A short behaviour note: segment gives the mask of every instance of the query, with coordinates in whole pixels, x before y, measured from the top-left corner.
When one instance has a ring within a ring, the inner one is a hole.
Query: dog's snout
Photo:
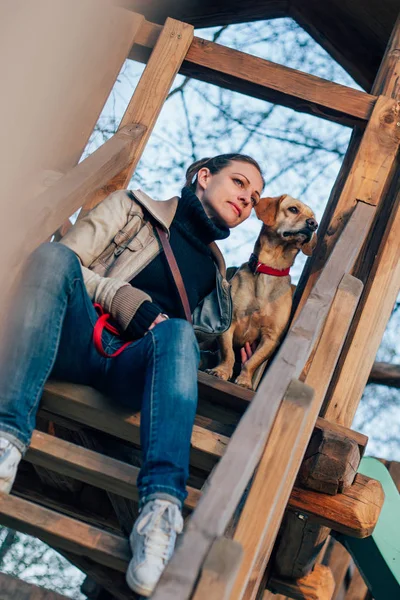
[[[311,218],[310,218],[306,220],[307,226],[313,231],[315,231],[317,229],[318,225],[317,221],[315,219]]]

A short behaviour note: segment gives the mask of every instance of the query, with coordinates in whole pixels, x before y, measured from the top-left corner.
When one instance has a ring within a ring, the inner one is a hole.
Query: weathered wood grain
[[[320,117],[351,124],[361,120],[368,120],[375,101],[375,97],[335,83],[238,51],[204,39],[195,37],[192,42],[180,72],[185,75],[228,88],[234,91],[293,108],[298,111],[310,113]],[[148,48],[152,46],[160,31],[160,26],[146,23],[141,29],[134,43]],[[137,52],[136,44],[129,55],[132,59],[143,60],[143,54]]]
[[[290,506],[293,509],[306,515],[310,513],[305,507],[307,504],[312,505],[314,513],[319,509],[325,516],[324,523],[334,529],[337,518],[337,513],[345,514],[347,505],[354,506],[354,501],[357,497],[358,502],[356,511],[352,511],[351,521],[348,522],[349,529],[348,534],[353,537],[363,538],[369,536],[373,530],[376,524],[383,504],[384,498],[382,487],[378,481],[368,478],[358,473],[353,484],[353,485],[344,492],[335,496],[329,496],[330,500],[329,507],[326,502],[326,496],[317,492],[310,490],[303,490],[299,488],[294,488],[291,495]],[[301,509],[299,501],[301,497]]]
[[[99,563],[123,572],[125,572],[130,556],[128,540],[87,525],[83,523],[19,498],[1,493],[0,498],[0,516],[2,524],[6,526],[39,538],[51,545],[59,547],[67,551],[88,557]]]
[[[244,595],[261,549],[263,561],[268,562],[279,527],[304,451],[304,443],[302,444],[301,430],[308,415],[313,397],[313,389],[295,379],[290,384],[280,407],[267,444],[259,464],[233,538],[243,546],[244,557],[230,600],[253,597],[248,592]]]
[[[142,125],[146,130],[140,142],[131,154],[129,164],[112,177],[101,190],[95,190],[93,195],[86,201],[79,217],[83,216],[113,191],[127,187],[163,106],[172,84],[193,39],[193,29],[191,25],[168,18],[163,26],[147,64],[119,126],[119,130],[131,124]]]
[[[224,538],[219,538],[213,544],[202,568],[200,578],[191,600],[230,600],[232,587],[243,557],[243,551],[240,544],[230,539]]]

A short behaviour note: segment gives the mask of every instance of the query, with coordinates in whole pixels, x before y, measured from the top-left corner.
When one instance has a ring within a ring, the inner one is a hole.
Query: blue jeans
[[[197,403],[197,371],[199,359],[199,350],[191,325],[182,319],[171,319],[158,324],[142,338],[133,342],[118,357],[109,359],[100,356],[93,345],[92,337],[97,315],[85,287],[79,260],[71,250],[61,244],[49,243],[41,246],[32,254],[18,293],[10,323],[5,355],[0,366],[0,436],[10,439],[23,453],[29,445],[44,384],[49,377],[65,381],[92,386],[135,412],[141,411],[141,425],[140,429],[143,463],[138,480],[139,495],[142,504],[151,497],[166,497],[182,503],[186,496],[190,442]],[[111,333],[103,331],[103,346],[108,354],[114,352],[123,342]]]

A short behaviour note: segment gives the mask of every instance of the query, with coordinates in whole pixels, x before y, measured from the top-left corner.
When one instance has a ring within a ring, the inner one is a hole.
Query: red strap
[[[285,269],[279,270],[268,266],[260,262],[258,262],[255,269],[255,272],[272,275],[274,276],[281,277],[289,275],[290,271],[290,267]]]
[[[106,358],[112,358],[117,356],[123,352],[132,342],[127,342],[112,354],[106,353],[103,347],[102,342],[102,333],[104,329],[105,329],[115,335],[119,335],[118,330],[108,322],[110,314],[104,312],[104,309],[98,304],[94,304],[95,309],[96,309],[100,316],[95,325],[93,333],[93,341],[96,349],[100,355]]]

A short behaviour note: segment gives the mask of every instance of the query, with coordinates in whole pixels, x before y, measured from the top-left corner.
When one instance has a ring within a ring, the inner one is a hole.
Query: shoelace
[[[138,534],[145,536],[145,546],[147,553],[163,560],[163,562],[167,561],[169,557],[171,548],[175,540],[175,535],[181,533],[182,529],[182,520],[178,508],[172,505],[166,506],[154,506],[152,510],[147,513],[139,523],[137,527]]]

